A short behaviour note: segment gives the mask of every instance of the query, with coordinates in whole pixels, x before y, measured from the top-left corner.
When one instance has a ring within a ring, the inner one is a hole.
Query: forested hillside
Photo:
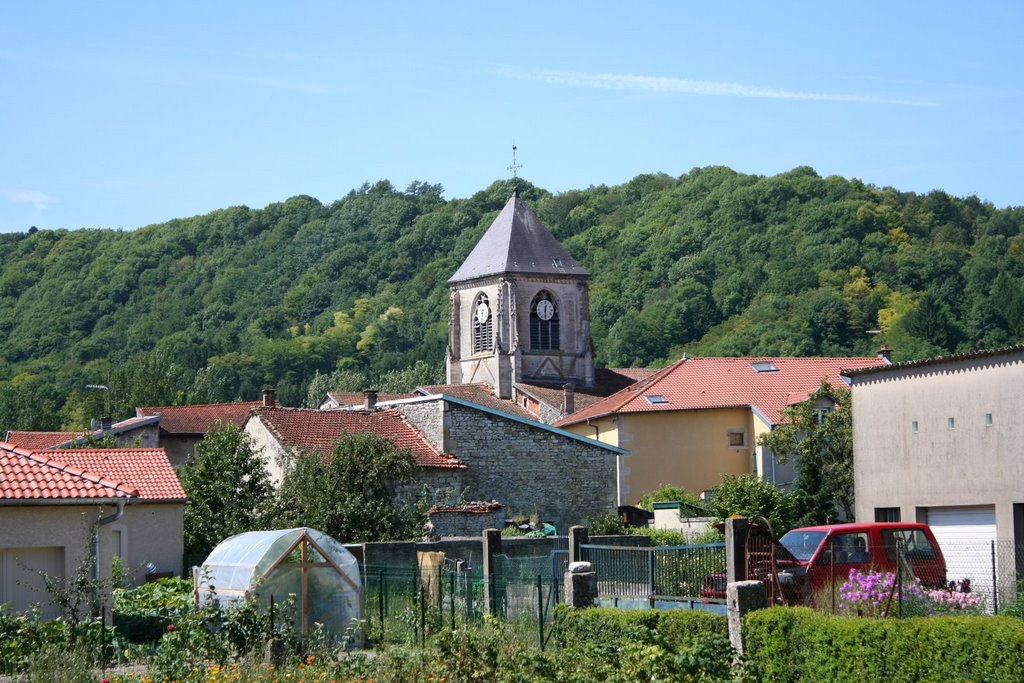
[[[124,419],[135,406],[256,398],[262,386],[275,386],[285,404],[299,405],[314,374],[343,370],[351,377],[379,383],[386,372],[419,366],[407,377],[440,380],[447,334],[448,279],[511,194],[512,181],[497,182],[468,199],[445,201],[440,187],[416,182],[403,192],[383,181],[362,187],[328,206],[303,195],[259,210],[237,207],[131,231],[63,230],[0,235],[0,429],[80,427],[101,413]],[[873,355],[883,340],[892,346],[897,360],[1017,342],[1024,338],[1024,208],[997,209],[975,197],[954,198],[937,191],[921,196],[835,177],[822,178],[805,166],[773,177],[745,175],[713,166],[680,176],[644,175],[618,187],[601,186],[554,195],[519,179],[520,192],[572,254],[590,271],[593,336],[600,365],[659,365],[682,355]]]

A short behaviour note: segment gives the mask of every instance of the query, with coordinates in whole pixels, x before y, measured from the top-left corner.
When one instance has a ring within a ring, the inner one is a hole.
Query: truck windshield
[[[797,529],[789,532],[782,537],[779,542],[788,550],[790,551],[797,560],[804,562],[809,561],[825,536],[827,532],[819,531],[809,531]]]

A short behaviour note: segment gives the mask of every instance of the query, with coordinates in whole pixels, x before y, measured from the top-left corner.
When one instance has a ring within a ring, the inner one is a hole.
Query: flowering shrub
[[[887,572],[868,571],[864,572],[852,569],[848,579],[841,587],[839,593],[839,606],[842,612],[862,616],[886,616],[885,610],[891,593],[893,597],[889,610],[895,613],[898,591],[893,591],[894,574]],[[941,589],[924,591],[917,579],[903,582],[902,591],[903,606],[902,613],[906,616],[969,614],[982,614],[984,610],[983,598],[975,593]]]
[[[933,612],[937,614],[982,614],[984,610],[984,604],[981,596],[975,593],[967,592],[958,592],[941,589],[928,591],[927,595],[932,604]]]
[[[856,569],[851,569],[848,580],[839,588],[839,607],[842,612],[863,616],[886,616],[887,603],[891,612],[898,608],[896,601],[902,596],[902,614],[922,615],[931,613],[928,597],[917,579],[903,582],[902,588],[893,589],[896,576],[890,572],[867,571],[863,572]],[[888,598],[892,594],[892,601]]]

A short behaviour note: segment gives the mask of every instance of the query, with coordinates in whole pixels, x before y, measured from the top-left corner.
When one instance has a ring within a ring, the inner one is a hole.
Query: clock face
[[[554,314],[554,306],[549,300],[542,300],[537,303],[536,310],[538,317],[542,320],[550,320]]]
[[[481,301],[476,308],[475,315],[478,322],[482,324],[486,322],[490,316],[490,312],[489,308],[487,304]]]

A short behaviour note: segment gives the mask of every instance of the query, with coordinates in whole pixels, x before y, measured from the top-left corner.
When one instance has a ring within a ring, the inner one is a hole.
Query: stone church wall
[[[572,524],[583,524],[590,517],[615,511],[616,503],[616,454],[603,447],[564,435],[533,424],[448,402],[442,418],[440,401],[396,406],[420,429],[436,435],[438,422],[443,421],[445,451],[455,454],[468,468],[459,472],[466,500],[495,500],[503,505],[508,516],[535,516],[541,521],[552,523],[561,533]]]

